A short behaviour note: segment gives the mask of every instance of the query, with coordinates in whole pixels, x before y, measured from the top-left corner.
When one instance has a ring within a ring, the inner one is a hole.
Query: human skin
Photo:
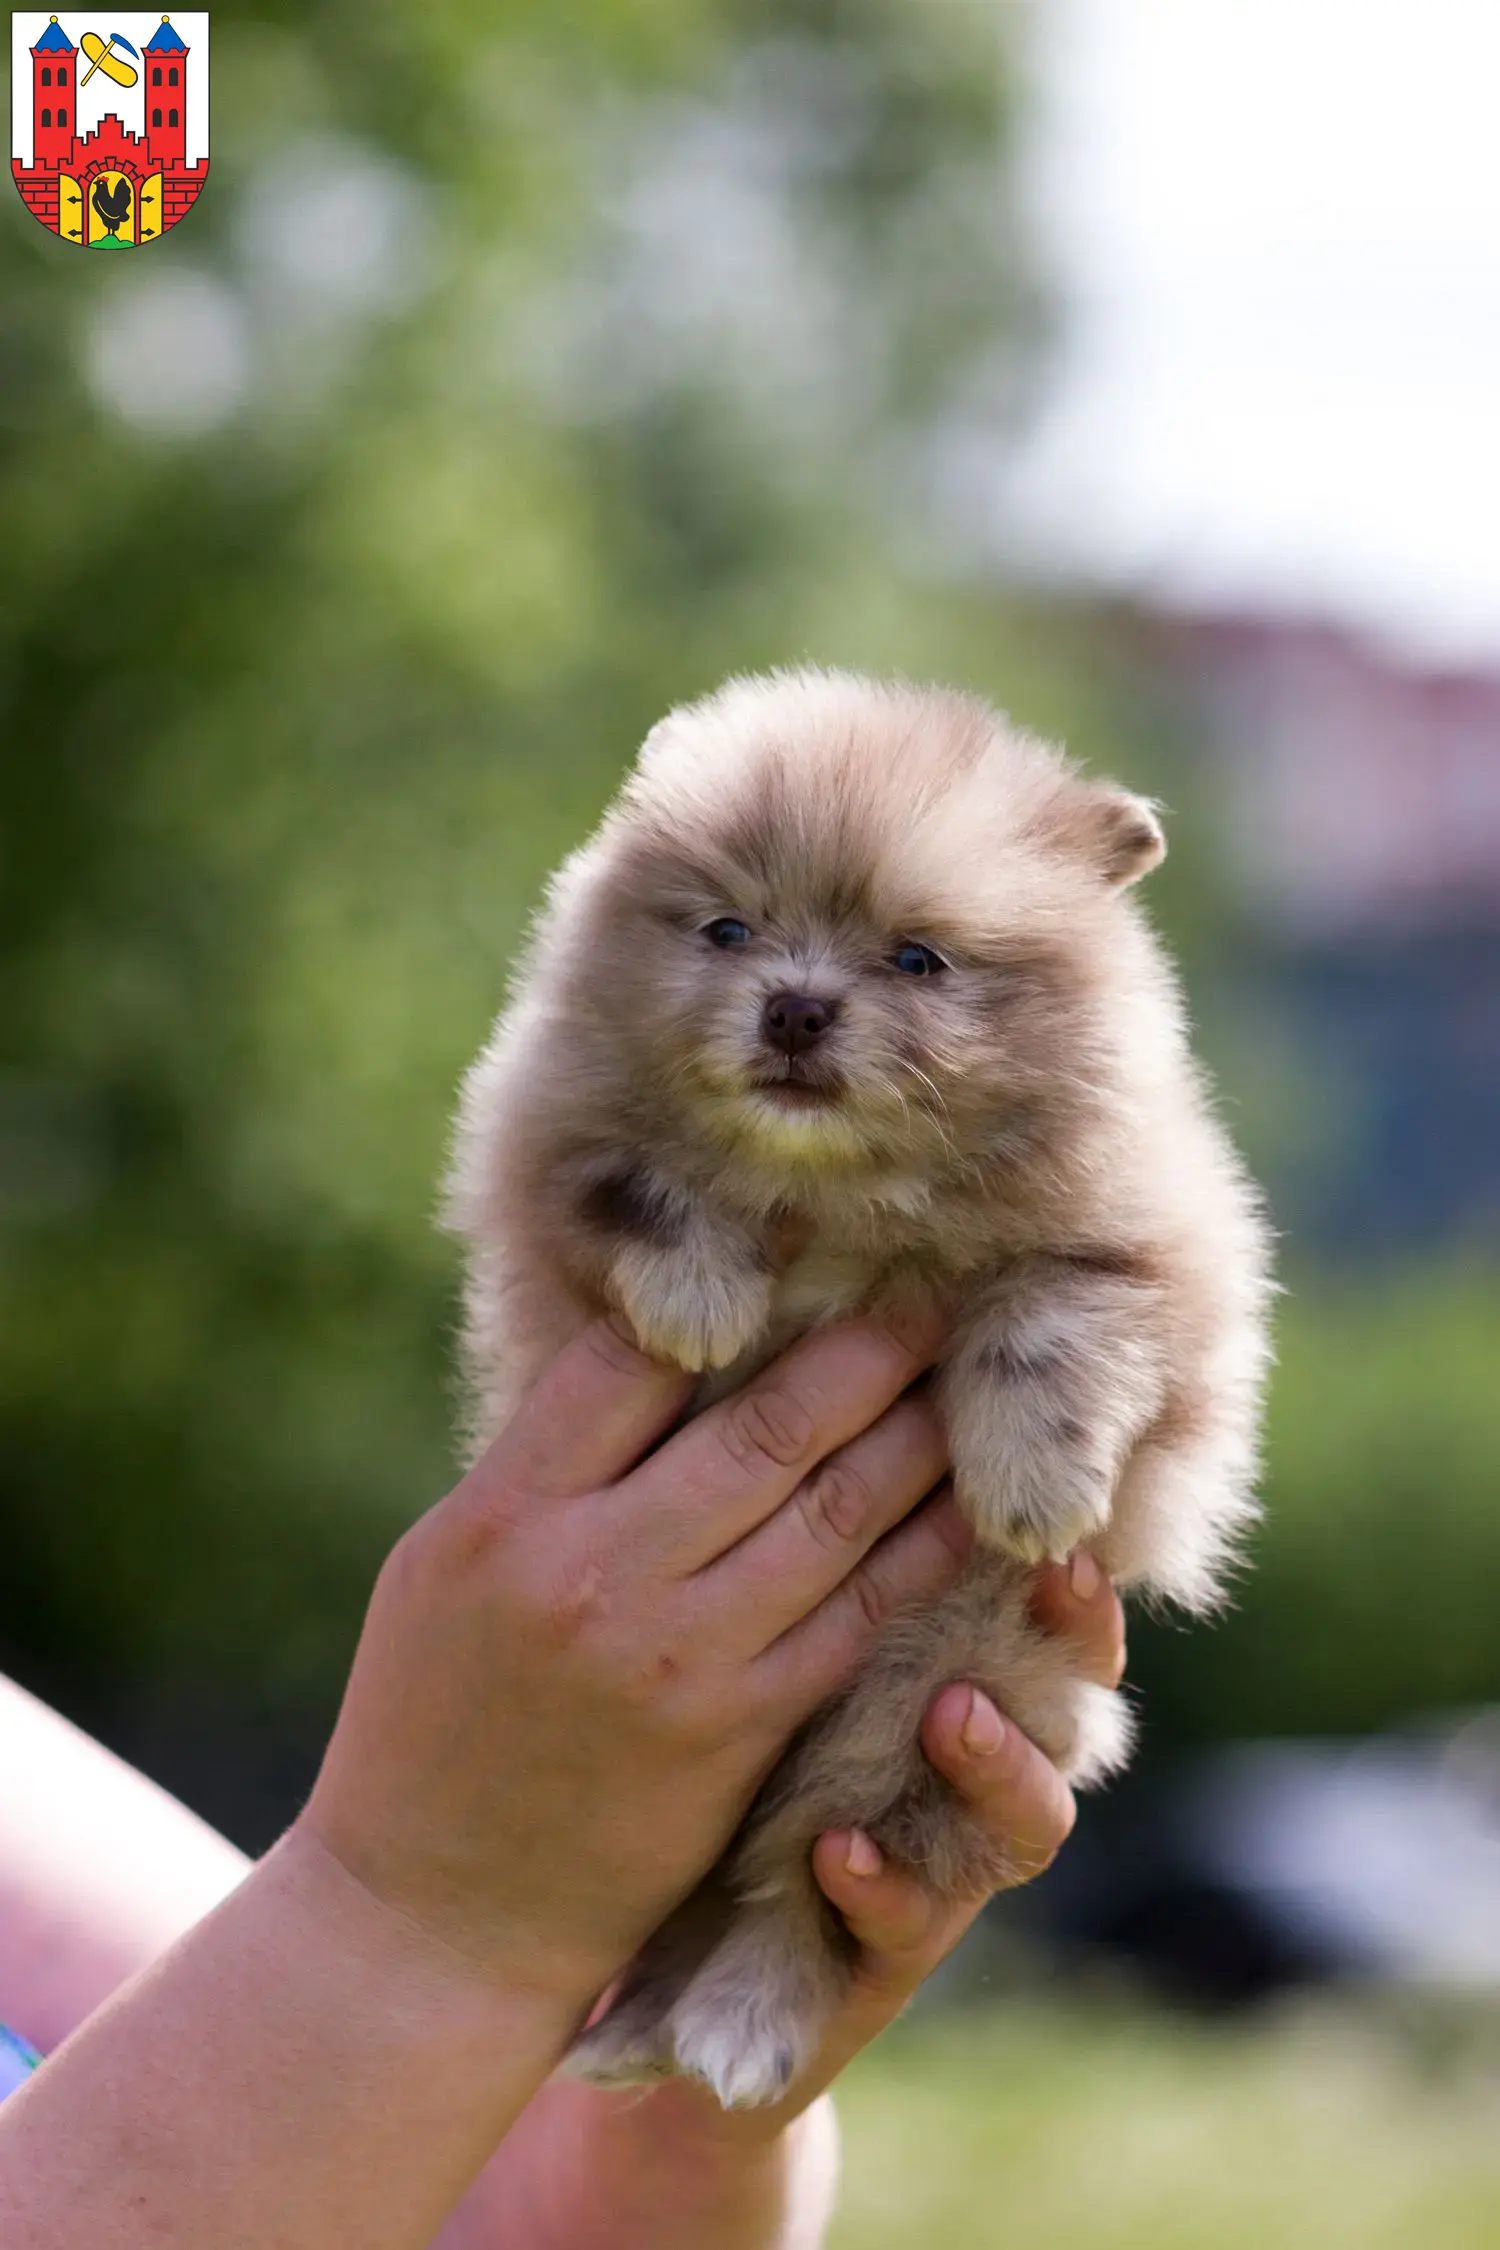
[[[693,2087],[622,2097],[548,2078],[579,2020],[654,1924],[715,1856],[790,1728],[843,1677],[894,1605],[947,1582],[967,1544],[948,1499],[922,1500],[943,1475],[941,1433],[912,1382],[939,1340],[863,1323],[805,1341],[752,1386],[643,1457],[675,1419],[687,1386],[602,1323],[561,1356],[485,1460],[398,1544],[378,1583],[338,1727],[310,1806],[279,1846],[139,1978],[92,2016],[44,2072],[0,2111],[0,2230],[8,2244],[117,2250],[173,2239],[296,2250],[335,2240],[394,2250],[497,2243],[813,2244],[830,2203],[834,2144],[821,2086],[903,2001],[974,1909],[938,1911],[905,1875],[847,1869],[850,1838],[824,1838],[817,1872],[866,1949],[855,1996],[816,2068],[777,2111],[727,2119]],[[927,1715],[928,1754],[1041,1864],[1066,1834],[1072,1807],[1052,1769],[1007,1728],[988,1757],[961,1744],[970,1692],[955,1684]],[[1106,1588],[1076,1602],[1055,1573],[1037,1596],[1102,1677],[1118,1664],[1118,1610]],[[200,1865],[185,1919],[238,1869]]]

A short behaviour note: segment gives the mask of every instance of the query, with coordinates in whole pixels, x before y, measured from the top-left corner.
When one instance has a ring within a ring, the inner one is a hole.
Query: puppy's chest
[[[780,1340],[855,1311],[870,1299],[896,1263],[920,1265],[936,1258],[930,1246],[923,1257],[930,1192],[923,1183],[894,1182],[883,1197],[853,1206],[832,1201],[827,1209],[785,1207],[771,1219],[762,1243],[777,1275],[769,1324]]]
[[[687,1410],[693,1415],[742,1386],[799,1337],[814,1328],[860,1309],[874,1294],[892,1260],[874,1249],[812,1241],[789,1256],[783,1240],[781,1265],[766,1326],[754,1344],[729,1365],[703,1377]]]
[[[871,1294],[890,1262],[873,1248],[844,1247],[815,1240],[795,1254],[778,1276],[772,1301],[771,1324],[778,1333],[802,1331],[855,1310]]]

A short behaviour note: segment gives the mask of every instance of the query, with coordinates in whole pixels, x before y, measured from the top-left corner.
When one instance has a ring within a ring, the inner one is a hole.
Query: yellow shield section
[[[148,177],[140,186],[136,214],[137,240],[143,243],[159,237],[161,233],[162,182],[160,173]]]
[[[63,239],[81,243],[85,240],[84,197],[79,182],[64,173],[59,179],[59,234]]]
[[[126,175],[117,173],[99,173],[91,184],[88,200],[89,245],[123,246],[136,241],[136,199],[134,190]],[[99,212],[95,192],[101,186],[117,208],[124,206],[124,215],[112,229]]]

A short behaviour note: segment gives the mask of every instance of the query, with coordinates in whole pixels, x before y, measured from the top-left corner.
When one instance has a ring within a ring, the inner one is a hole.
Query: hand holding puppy
[[[584,2010],[717,1856],[794,1726],[843,1681],[893,1610],[954,1580],[969,1549],[967,1530],[941,1483],[947,1463],[936,1413],[912,1386],[938,1348],[939,1331],[866,1320],[805,1340],[745,1389],[647,1453],[678,1416],[691,1384],[599,1321],[552,1361],[510,1424],[456,1490],[404,1535],[380,1574],[339,1724],[302,1823],[369,1888],[490,1975]]]
[[[791,1730],[849,1675],[892,1611],[953,1581],[970,1538],[945,1486],[942,1431],[917,1381],[941,1342],[940,1330],[862,1321],[806,1339],[751,1384],[648,1452],[681,1409],[688,1379],[646,1357],[606,1321],[594,1325],[551,1364],[509,1427],[455,1491],[402,1538],[378,1582],[339,1724],[302,1825],[385,1905],[401,1911],[495,1982],[536,1992],[581,2014],[716,1858]],[[871,2033],[864,2020],[904,1976],[916,1983],[978,1905],[930,1910],[911,1876],[846,1869],[848,1837],[818,1846],[818,1878],[860,1938],[872,1932],[868,1972],[802,2101]],[[1014,1735],[989,1766],[960,1740],[970,1691],[955,1683],[932,1708],[928,1748],[961,1791],[982,1793],[991,1772],[1009,1810],[1018,1790],[1033,1832],[1014,1839],[1027,1873],[1046,1863],[1071,1825],[1070,1798],[1047,1762]],[[1069,1604],[1052,1589],[1054,1627],[1086,1631],[1100,1604]],[[1114,1673],[1119,1609],[1106,1594],[1107,1643],[1093,1668]]]
[[[842,1915],[858,1950],[849,1992],[813,2063],[777,2108],[735,2114],[783,2122],[806,2107],[896,2016],[963,1937],[993,1893],[986,1888],[956,1902],[937,1897],[910,1869],[889,1865],[861,1833],[830,1832],[817,1842],[813,1864],[820,1888]],[[1012,1868],[1012,1888],[1044,1873],[1071,1832],[1077,1812],[1071,1791],[1043,1754],[975,1688],[958,1682],[944,1689],[929,1708],[922,1729],[923,1750]],[[1082,1676],[1105,1690],[1119,1687],[1125,1664],[1124,1615],[1117,1596],[1087,1555],[1078,1556],[1073,1567],[1047,1564],[1037,1574],[1032,1610],[1042,1629],[1072,1644]]]
[[[817,1877],[846,1920],[854,1972],[844,2009],[779,2107],[727,2116],[706,2089],[677,2079],[624,2103],[574,2078],[549,2077],[589,2004],[716,1854],[792,1725],[849,1671],[889,1610],[946,1584],[961,1566],[968,1538],[941,1486],[944,1452],[920,1375],[938,1337],[867,1320],[811,1338],[745,1390],[644,1456],[675,1416],[684,1383],[600,1322],[560,1355],[485,1461],[404,1538],[378,1584],[333,1744],[309,1806],[291,1832],[149,1968],[88,2019],[0,2116],[0,2235],[52,2243],[259,2242],[475,2245],[525,2239],[680,2245],[758,2243],[818,2224],[834,2181],[831,2113],[818,2091],[899,2008],[981,1903],[941,1904],[895,1868],[863,1875],[844,1835],[816,1844]],[[1044,1865],[1068,1832],[1072,1801],[1052,1766],[1012,1729],[991,1754],[964,1747],[971,1691],[953,1682],[927,1715],[929,1755],[1022,1877]],[[1118,1677],[1119,1607],[1103,1585],[1081,1602],[1045,1573],[1034,1594],[1039,1618],[1103,1682]]]
[[[836,2127],[822,2092],[898,2014],[964,1934],[986,1901],[980,1895],[956,1905],[938,1898],[907,1871],[884,1863],[872,1873],[848,1865],[850,1836],[831,1832],[814,1847],[815,1873],[858,1947],[850,1991],[811,2064],[775,2106],[725,2112],[707,2087],[673,2076],[622,2101],[607,2091],[559,2074],[542,2089],[528,2113],[528,2131],[509,2136],[442,2238],[442,2250],[476,2250],[525,2230],[520,2214],[542,2214],[549,2240],[672,2249],[711,2240],[725,2245],[765,2241],[779,2226],[814,2241],[837,2177]],[[1014,1726],[983,1710],[974,1749],[970,1688],[955,1682],[931,1704],[922,1734],[928,1756],[1000,1846],[1009,1841],[1019,1881],[1043,1871],[1072,1830],[1074,1798],[1052,1765]],[[1089,1556],[1078,1556],[1072,1568],[1048,1564],[1036,1576],[1032,1610],[1043,1629],[1073,1647],[1083,1673],[1104,1689],[1118,1685],[1124,1667],[1124,1621],[1120,1602]]]

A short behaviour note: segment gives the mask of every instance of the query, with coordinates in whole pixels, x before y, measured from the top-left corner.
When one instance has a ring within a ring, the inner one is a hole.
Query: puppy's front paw
[[[1078,1546],[1097,1538],[1109,1523],[1114,1469],[1102,1437],[1024,1363],[1017,1363],[1003,1345],[992,1345],[964,1368],[951,1373],[943,1394],[956,1494],[979,1539],[1029,1565],[1065,1558]]]
[[[619,1302],[645,1350],[694,1373],[730,1365],[760,1337],[771,1314],[773,1278],[760,1268],[712,1263],[706,1258],[664,1254],[643,1245],[630,1244],[618,1255],[612,1277]]]
[[[1013,1494],[997,1508],[972,1495],[961,1480],[954,1480],[957,1495],[981,1541],[1033,1569],[1048,1561],[1060,1562],[1101,1534],[1109,1520],[1108,1502],[1091,1493],[1060,1494],[1055,1486],[1037,1488],[1017,1502]]]
[[[982,1544],[1010,1555],[1029,1567],[1066,1560],[1079,1546],[1090,1544],[1106,1529],[1110,1514],[1109,1481],[1061,1450],[1039,1454],[998,1474],[994,1457],[985,1457],[977,1470],[962,1465],[955,1446],[954,1488],[959,1503]]]

